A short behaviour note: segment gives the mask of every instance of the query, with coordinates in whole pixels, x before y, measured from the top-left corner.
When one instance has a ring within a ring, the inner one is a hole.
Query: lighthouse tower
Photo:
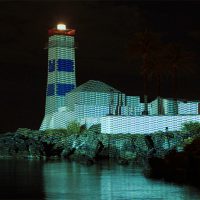
[[[48,44],[48,77],[46,95],[46,100],[45,115],[53,113],[58,111],[58,108],[65,106],[65,95],[69,92],[76,87],[75,70],[75,49],[74,42],[75,30],[66,28],[66,25],[62,24],[58,24],[57,28],[48,30],[49,39]]]
[[[49,38],[48,43],[48,76],[46,94],[45,116],[42,123],[40,130],[44,130],[48,128],[53,118],[52,117],[60,108],[65,106],[65,95],[76,87],[75,68],[75,47],[74,42],[75,30],[66,28],[66,25],[62,24],[58,24],[56,28],[50,29],[48,31]]]

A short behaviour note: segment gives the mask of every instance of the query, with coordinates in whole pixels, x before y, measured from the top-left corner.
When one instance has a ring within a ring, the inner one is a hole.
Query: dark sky
[[[44,113],[45,101],[45,94],[47,78],[47,50],[43,50],[48,40],[47,29],[55,26],[59,22],[65,22],[69,28],[74,28],[77,30],[76,39],[77,50],[76,51],[76,66],[77,84],[79,85],[91,79],[103,81],[129,95],[142,95],[142,82],[137,65],[130,61],[129,57],[128,46],[135,32],[143,30],[146,28],[161,33],[164,41],[172,41],[181,43],[187,48],[194,50],[198,57],[200,51],[200,3],[188,1],[189,2],[157,1],[154,2],[148,1],[105,1],[80,1],[65,1],[61,2],[57,1],[30,1],[26,2],[22,1],[0,1],[0,64],[1,70],[0,89],[1,121],[0,132],[13,131],[20,127],[25,127],[33,129],[38,129],[41,123]],[[200,89],[199,85],[200,81],[198,61],[194,74],[179,77],[179,85],[178,96],[181,98],[200,100]],[[165,97],[171,97],[172,93],[170,80],[165,78],[162,82],[162,90],[161,95]],[[155,86],[153,82],[150,83],[150,98],[156,97]]]

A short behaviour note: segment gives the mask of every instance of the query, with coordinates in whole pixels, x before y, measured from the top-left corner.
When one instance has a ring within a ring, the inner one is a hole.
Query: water
[[[142,169],[106,163],[97,165],[89,166],[81,165],[81,164],[57,161],[46,162],[38,161],[16,161],[8,160],[6,161],[0,161],[0,199],[34,199],[57,200],[106,200],[162,200],[191,200],[200,199],[200,191],[194,188],[187,186],[176,185],[171,183],[167,183],[162,181],[158,181],[145,178],[142,174]]]

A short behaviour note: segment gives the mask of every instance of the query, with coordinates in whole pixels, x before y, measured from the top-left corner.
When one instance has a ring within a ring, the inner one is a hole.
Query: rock
[[[155,151],[155,156],[161,158],[162,158],[166,155],[168,151],[174,148],[175,148],[176,144],[176,142],[175,142],[173,134],[167,134],[163,132],[156,132],[158,133],[151,134],[151,138],[153,142]]]
[[[177,144],[181,144],[182,138],[178,133],[174,134],[170,133],[168,134],[161,132],[149,135],[133,134],[101,134],[100,124],[91,126],[88,130],[83,129],[81,133],[75,134],[70,133],[65,129],[59,129],[42,131],[32,130],[24,128],[20,128],[14,133],[8,133],[0,135],[0,156],[23,157],[33,157],[38,158],[49,157],[60,157],[79,161],[87,163],[93,163],[98,160],[105,159],[112,159],[122,164],[128,164],[136,162],[146,163],[147,158],[157,157],[158,158],[163,158],[172,148],[177,149]]]
[[[89,157],[87,158],[95,159],[101,151],[103,147],[103,145],[101,141],[99,140],[97,135],[89,131],[88,132],[84,134],[79,136],[76,141],[77,141],[76,144],[78,143],[80,145],[75,145],[75,149],[74,153],[76,157],[76,155],[82,156]]]
[[[165,162],[162,158],[155,157],[151,157],[150,159],[149,157],[148,163],[150,167],[151,171],[150,176],[154,177],[155,178],[159,178],[163,177],[164,173],[166,173],[166,169]]]
[[[149,160],[149,164],[151,171],[151,175],[154,177],[163,178],[167,180],[176,182],[181,183],[191,183],[199,186],[200,172],[199,170],[200,166],[200,138],[195,138],[192,143],[185,146],[184,151],[181,152],[177,152],[176,149],[169,150],[167,154],[163,157],[165,158],[151,157]]]
[[[88,132],[99,134],[101,133],[101,124],[94,124],[96,125],[92,125],[88,130]]]
[[[144,155],[146,155],[150,148],[148,145],[148,143],[146,141],[146,137],[145,135],[141,135],[137,134],[138,135],[135,135],[134,143],[136,152],[139,154]]]
[[[127,151],[123,151],[125,152],[120,152],[118,160],[119,158],[119,160],[122,159],[125,161],[125,159],[127,164],[130,163],[131,163],[135,161],[137,157],[137,153],[135,152]]]
[[[128,165],[129,163],[127,159],[126,159],[121,158],[117,160],[118,164],[123,165]]]
[[[63,149],[63,151],[61,153],[61,157],[67,159],[72,155],[73,155],[73,154],[75,150],[75,148],[69,149],[71,148],[67,148]]]
[[[102,150],[103,149],[103,145],[101,141],[100,141],[98,137],[99,133],[99,126],[93,126],[88,130],[83,132],[81,135],[77,134],[76,135],[72,135],[66,138],[64,146],[64,150],[62,152],[62,157],[67,158],[68,158],[83,162],[85,159],[85,162],[93,163],[98,156]]]
[[[80,153],[72,154],[72,156],[70,156],[70,159],[74,160],[80,163],[88,165],[91,165],[95,163],[95,160],[92,158],[88,156],[83,153],[82,154],[80,150]]]

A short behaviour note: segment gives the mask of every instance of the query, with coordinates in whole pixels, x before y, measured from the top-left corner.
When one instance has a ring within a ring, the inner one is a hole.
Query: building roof
[[[85,91],[89,92],[93,92],[108,93],[114,92],[115,93],[121,93],[120,91],[112,87],[107,84],[100,81],[92,80],[90,80],[85,83],[79,86],[70,92],[70,93],[77,92],[85,92]]]

